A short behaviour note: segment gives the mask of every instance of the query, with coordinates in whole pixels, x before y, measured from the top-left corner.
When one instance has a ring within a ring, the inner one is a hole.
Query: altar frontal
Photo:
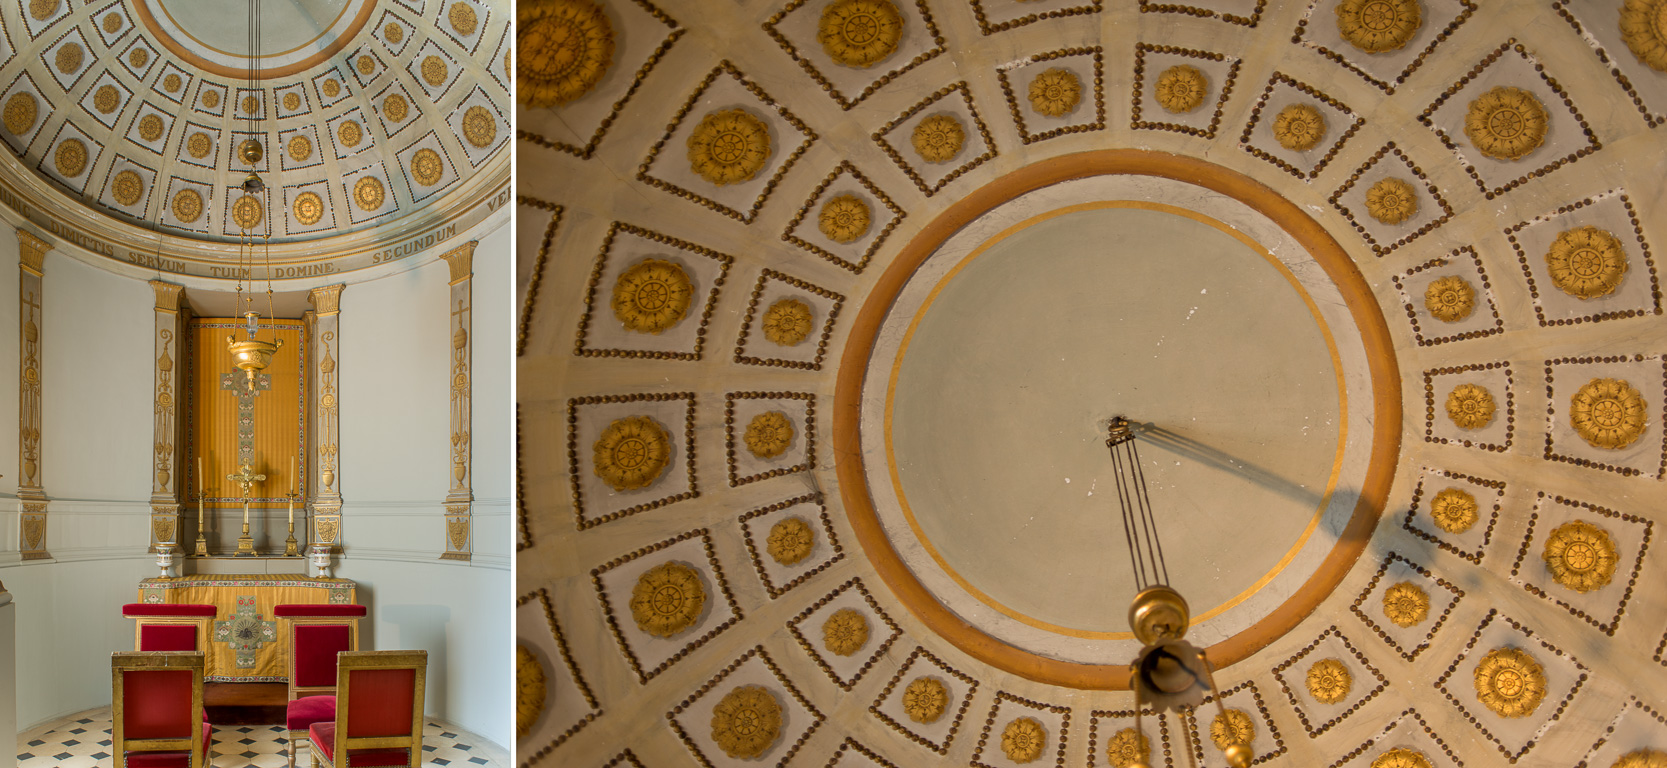
[[[290,651],[288,639],[274,616],[274,607],[286,604],[354,604],[356,584],[352,580],[275,574],[249,575],[223,575],[199,574],[173,578],[151,578],[140,581],[138,602],[154,604],[193,604],[214,605],[218,611],[209,628],[204,675],[204,682],[288,682],[287,661]]]

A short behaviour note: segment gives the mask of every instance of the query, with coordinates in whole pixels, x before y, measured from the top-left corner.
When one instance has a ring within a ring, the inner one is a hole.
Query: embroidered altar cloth
[[[174,578],[150,578],[140,581],[139,603],[213,604],[218,611],[210,627],[204,674],[205,682],[288,682],[289,644],[273,614],[276,605],[298,603],[354,604],[356,585],[351,579],[313,578],[292,574],[223,575],[199,574]]]

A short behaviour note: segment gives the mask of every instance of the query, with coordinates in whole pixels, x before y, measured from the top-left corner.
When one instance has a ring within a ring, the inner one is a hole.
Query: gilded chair
[[[212,727],[203,717],[203,688],[204,654],[200,652],[117,652],[112,654],[112,752],[116,754],[115,767],[142,768],[201,768],[208,766],[212,748]]]
[[[308,739],[308,730],[314,723],[334,721],[336,713],[337,653],[358,650],[358,620],[366,615],[366,607],[359,605],[314,604],[285,604],[274,607],[274,616],[284,624],[284,632],[289,641],[288,675],[289,679],[286,715],[289,767],[295,766],[297,744]]]
[[[422,762],[423,707],[427,657],[426,651],[360,651],[340,653],[337,664],[337,709],[334,721],[314,724],[309,730],[314,768],[343,768],[367,766],[405,766],[415,768]]]
[[[150,603],[137,603],[123,605],[123,617],[136,620],[135,650],[140,651],[206,651],[209,628],[218,613],[214,605]]]

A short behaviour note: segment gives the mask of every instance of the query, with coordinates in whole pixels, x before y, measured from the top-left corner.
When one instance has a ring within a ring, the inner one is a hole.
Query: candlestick
[[[294,492],[288,493],[289,503],[289,513],[288,536],[286,541],[284,556],[290,556],[299,557],[298,543],[294,535],[294,504],[298,494]]]
[[[200,454],[197,458],[197,464],[199,484],[199,493],[202,494],[204,490],[204,480],[202,456]]]

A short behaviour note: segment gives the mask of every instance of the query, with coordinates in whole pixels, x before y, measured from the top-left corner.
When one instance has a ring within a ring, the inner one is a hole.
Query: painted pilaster
[[[20,501],[21,556],[23,560],[50,559],[46,547],[48,498],[42,485],[41,472],[41,413],[42,383],[41,379],[42,293],[44,255],[53,245],[23,229],[18,229],[20,268],[19,292],[20,300],[21,366],[19,423],[20,465],[17,495]]]
[[[316,452],[316,474],[311,487],[313,494],[309,502],[313,512],[309,551],[312,575],[329,577],[332,566],[332,554],[340,551],[342,497],[338,469],[339,423],[339,302],[345,283],[315,288],[309,292],[309,302],[313,308],[308,326],[316,361],[310,368],[313,378],[312,436]]]
[[[179,455],[181,428],[181,389],[176,372],[182,357],[180,346],[182,335],[181,301],[183,297],[183,286],[154,280],[149,283],[155,294],[154,320],[153,465],[151,498],[151,551],[160,553],[159,564],[170,555],[180,552],[181,520],[181,501],[180,488],[185,478],[185,469]]]
[[[451,488],[445,499],[446,541],[442,559],[470,560],[472,548],[472,528],[471,451],[470,446],[472,381],[471,374],[472,256],[478,241],[472,241],[442,255],[450,267],[451,276],[448,309],[450,316],[450,416]]]

